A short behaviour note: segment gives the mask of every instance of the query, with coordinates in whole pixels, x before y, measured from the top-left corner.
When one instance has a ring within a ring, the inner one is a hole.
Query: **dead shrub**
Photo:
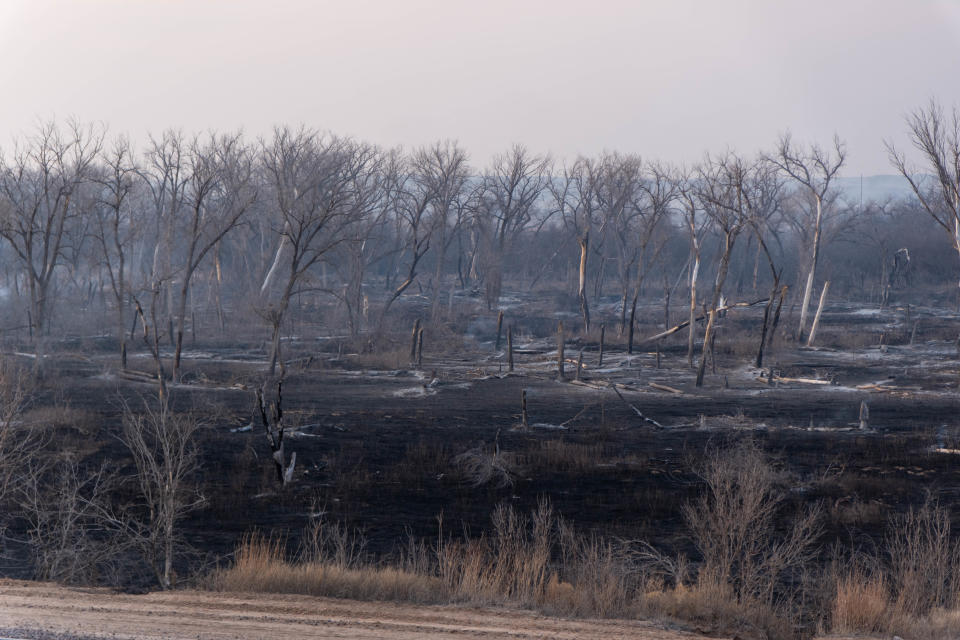
[[[313,521],[304,529],[299,554],[300,561],[304,563],[320,564],[343,569],[355,568],[363,565],[368,559],[366,538],[360,530],[350,528],[344,523],[326,522],[322,511],[315,503],[312,509]]]
[[[23,474],[18,485],[20,511],[26,522],[36,578],[71,584],[89,584],[105,581],[116,586],[130,573],[127,566],[130,542],[112,526],[114,520],[110,500],[119,480],[104,467],[94,470],[83,469],[72,456],[67,456],[51,464],[33,463]]]
[[[797,611],[797,600],[802,587],[791,583],[790,578],[814,558],[819,530],[819,508],[815,507],[794,517],[785,534],[778,533],[777,520],[783,510],[786,495],[780,475],[754,443],[747,441],[727,450],[709,453],[699,472],[705,487],[700,497],[683,506],[682,512],[693,539],[702,556],[695,587],[684,600],[707,605],[697,616],[705,614],[712,619],[720,617],[735,627],[745,623],[766,629],[769,634],[777,635],[790,628]]]
[[[517,455],[511,452],[502,451],[499,444],[499,431],[496,440],[492,448],[487,448],[483,444],[456,456],[452,461],[462,476],[474,487],[490,485],[500,489],[513,485],[518,471]]]
[[[890,582],[895,596],[895,606],[898,612],[914,617],[924,615],[938,607],[956,607],[958,590],[960,586],[960,548],[951,539],[950,513],[945,509],[929,499],[919,508],[910,510],[905,514],[894,517],[891,521],[885,543],[886,552],[888,556]]]

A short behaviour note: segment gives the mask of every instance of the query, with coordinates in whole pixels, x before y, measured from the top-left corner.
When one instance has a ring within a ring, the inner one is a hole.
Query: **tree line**
[[[125,366],[131,325],[152,330],[158,351],[161,333],[173,349],[171,377],[180,376],[184,336],[197,310],[213,315],[223,330],[233,307],[242,304],[254,309],[271,336],[270,372],[282,365],[281,335],[294,299],[334,299],[351,335],[384,330],[397,300],[414,292],[425,297],[435,318],[456,289],[471,291],[495,308],[504,292],[560,283],[571,288],[584,331],[591,330],[591,307],[604,298],[617,297],[619,334],[632,346],[640,299],[649,292],[680,293],[690,302],[689,357],[693,363],[694,317],[704,310],[708,339],[713,317],[726,298],[748,289],[764,291],[771,301],[786,282],[796,290],[800,308],[797,339],[809,330],[809,304],[826,268],[848,287],[886,302],[891,287],[904,277],[912,236],[914,263],[929,280],[943,281],[952,270],[947,253],[960,249],[960,118],[932,101],[907,118],[910,138],[925,164],[913,168],[899,149],[888,143],[891,161],[913,190],[914,198],[862,203],[846,196],[836,183],[847,157],[846,145],[837,136],[826,146],[799,143],[785,133],[770,150],[747,155],[731,151],[708,155],[690,166],[671,166],[630,153],[607,152],[562,163],[517,144],[478,169],[458,142],[442,141],[411,150],[387,149],[355,139],[304,128],[279,127],[256,141],[237,133],[164,131],[138,150],[125,135],[110,136],[101,126],[50,122],[15,140],[0,157],[0,224],[3,294],[16,301],[4,322],[27,329],[41,364],[53,317],[76,304],[113,313],[121,366]]]

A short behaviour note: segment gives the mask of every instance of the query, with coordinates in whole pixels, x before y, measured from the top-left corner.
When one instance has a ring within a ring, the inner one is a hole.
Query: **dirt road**
[[[474,608],[447,606],[416,606],[281,595],[245,595],[189,591],[140,595],[123,595],[100,589],[73,589],[49,584],[0,580],[0,635],[22,638],[100,638],[187,639],[268,638],[275,640],[302,638],[386,639],[511,638],[690,640],[701,636],[664,629],[650,622],[614,620],[568,620],[546,617],[531,612],[494,608]]]

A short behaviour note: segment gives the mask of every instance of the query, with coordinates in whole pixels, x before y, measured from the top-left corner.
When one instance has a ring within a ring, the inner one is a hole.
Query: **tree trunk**
[[[628,290],[626,285],[624,285],[621,295],[621,300],[620,321],[618,330],[618,334],[621,338],[626,330],[626,318],[628,299]]]
[[[590,318],[586,287],[586,276],[588,253],[589,235],[588,233],[577,239],[580,248],[579,275],[578,294],[581,312],[583,319],[585,333],[589,333],[590,327]]]
[[[564,359],[565,357],[564,349],[565,345],[565,338],[562,320],[558,325],[557,339],[558,361],[558,376],[561,381],[565,379]]]
[[[807,347],[812,346],[824,307],[830,283],[829,279],[824,284],[821,294],[818,306],[807,342]]]
[[[281,320],[282,316],[278,316],[272,319],[272,342],[271,355],[269,367],[269,378],[273,378],[275,375],[277,362],[281,357],[280,350],[281,346],[280,339],[282,321]]]
[[[708,313],[708,319],[704,337],[704,343],[697,372],[696,381],[696,386],[700,387],[703,385],[708,347],[712,337],[715,312],[712,308]]]
[[[709,312],[707,325],[696,380],[696,386],[700,387],[703,383],[707,353],[711,346],[711,340],[717,307],[727,275],[731,256],[736,236],[726,233],[724,241],[724,252],[721,259]]]
[[[598,367],[602,367],[603,361],[605,341],[605,325],[601,323],[600,330],[599,357],[598,362]]]
[[[758,352],[755,364],[758,368],[762,367],[764,351],[766,344],[768,332],[768,326],[770,319],[770,315],[777,292],[779,288],[779,278],[775,278],[771,292],[767,303],[764,308],[761,332],[761,337],[759,345]]]
[[[190,273],[185,273],[180,293],[176,317],[176,334],[174,360],[172,371],[172,378],[176,383],[180,378],[181,358],[185,325],[185,320],[189,289]]]
[[[694,355],[696,328],[697,283],[700,261],[700,254],[696,253],[694,259],[693,269],[691,270],[690,285],[689,327],[688,336],[688,365],[692,368],[694,365],[693,359]]]
[[[800,324],[798,329],[797,338],[798,342],[802,341],[808,314],[808,310],[815,278],[819,254],[822,213],[822,201],[820,197],[816,195],[816,214],[811,265],[808,275],[804,292],[801,308]]]

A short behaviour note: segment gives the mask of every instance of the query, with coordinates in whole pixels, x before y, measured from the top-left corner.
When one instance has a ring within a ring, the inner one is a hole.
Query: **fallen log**
[[[654,382],[650,382],[649,386],[655,389],[672,393],[677,394],[681,394],[684,392],[682,390],[675,388],[662,384]]]
[[[773,376],[772,380],[761,376],[756,379],[767,384],[771,382],[789,382],[822,385],[832,385],[835,383],[830,380],[826,380],[807,378],[784,377],[780,376]]]
[[[640,345],[660,340],[676,333],[690,325],[690,320],[687,320],[665,331],[639,340],[635,344]],[[721,306],[716,309],[717,313],[737,308],[742,308],[751,307],[768,301],[768,297],[752,302],[742,302]],[[707,315],[703,314],[696,317],[694,321],[698,322],[705,319]]]
[[[646,422],[658,428],[665,428],[661,424],[654,420],[645,416],[639,409],[624,398],[615,384],[611,384],[611,386],[620,399],[634,411],[636,415]]]

